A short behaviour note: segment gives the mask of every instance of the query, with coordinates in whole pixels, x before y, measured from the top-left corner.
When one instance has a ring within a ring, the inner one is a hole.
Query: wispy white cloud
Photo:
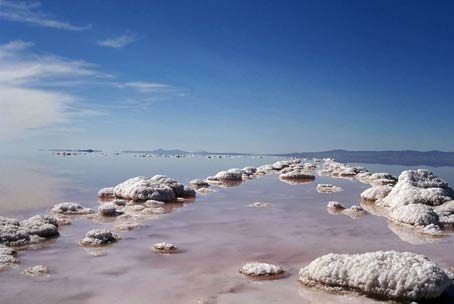
[[[46,13],[40,10],[41,4],[38,2],[14,1],[0,0],[0,19],[17,22],[34,24],[39,26],[58,29],[73,31],[81,31],[90,29],[91,25],[80,26],[74,25],[68,22],[60,21]]]
[[[138,37],[134,34],[125,34],[120,36],[106,39],[104,40],[100,40],[96,43],[99,45],[105,47],[117,48],[121,48],[126,46],[136,41]]]
[[[82,61],[73,61],[49,55],[40,56],[27,51],[34,43],[18,40],[0,46],[0,140],[13,138],[22,134],[28,130],[66,123],[83,112],[86,115],[93,115],[88,110],[76,107],[78,97],[68,93],[64,93],[56,88],[50,89],[43,89],[41,85],[49,82],[83,78],[103,77],[105,75],[100,72],[92,65]]]
[[[132,88],[144,93],[155,92],[159,92],[171,90],[173,87],[167,84],[157,83],[138,81],[134,82],[127,82],[123,84],[120,85],[120,87],[127,87]]]
[[[111,110],[137,111],[147,109],[157,101],[166,100],[171,96],[176,97],[182,90],[167,84],[141,81],[129,82],[121,82],[109,74],[104,72],[96,65],[80,60],[72,60],[49,54],[42,54],[34,52],[32,48],[35,44],[27,41],[15,40],[0,46],[0,141],[7,139],[13,139],[28,135],[30,131],[51,134],[50,130],[78,126],[82,120],[95,115],[106,115]],[[109,90],[113,89],[124,90],[123,95],[119,94],[115,101],[103,102],[97,99],[90,99],[90,93],[86,91],[88,87],[98,90],[104,88]]]

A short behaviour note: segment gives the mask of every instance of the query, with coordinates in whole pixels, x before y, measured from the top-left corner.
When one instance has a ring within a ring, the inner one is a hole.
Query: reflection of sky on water
[[[277,303],[324,303],[335,302],[365,303],[364,298],[349,298],[329,295],[312,290],[301,290],[296,281],[299,268],[319,256],[330,252],[349,253],[383,250],[409,251],[426,255],[444,267],[454,266],[452,254],[453,236],[447,237],[431,242],[424,242],[415,234],[389,227],[386,218],[369,214],[354,220],[347,216],[330,214],[325,207],[328,201],[335,200],[347,207],[360,204],[359,194],[369,185],[346,179],[316,176],[316,181],[300,184],[289,184],[281,182],[276,174],[245,182],[237,187],[216,187],[216,192],[198,196],[195,202],[172,208],[172,212],[140,221],[141,227],[130,231],[115,230],[116,218],[100,221],[93,219],[74,219],[72,225],[61,227],[61,236],[45,247],[35,250],[21,252],[19,268],[0,273],[2,304],[27,302],[29,298],[37,298],[48,303],[144,303],[196,303],[200,299],[205,299],[211,303],[262,303],[273,301]],[[43,211],[58,201],[69,200],[78,201],[90,207],[98,207],[96,193],[100,187],[112,186],[130,177],[142,175],[166,174],[185,183],[194,178],[202,178],[228,168],[271,163],[276,159],[195,159],[135,158],[131,155],[110,156],[92,155],[61,157],[41,154],[35,161],[39,166],[34,167],[28,162],[7,162],[9,170],[22,171],[8,185],[32,177],[42,183],[48,179],[47,186],[25,192],[24,201],[28,201],[40,191],[48,196],[49,205],[33,206]],[[251,282],[238,274],[238,269],[244,263],[257,260],[281,265],[289,271],[289,277],[271,282]],[[114,229],[123,239],[100,252],[88,252],[78,244],[88,230],[95,228]],[[50,281],[41,282],[25,279],[20,273],[24,268],[42,263],[50,268]],[[156,255],[150,248],[152,244],[167,240],[182,249],[182,254],[171,256]],[[337,193],[316,193],[318,183],[331,183],[345,190]],[[454,168],[432,168],[435,173],[449,181],[453,180]],[[368,166],[373,171],[395,172],[396,166]],[[249,204],[257,201],[273,203],[270,208],[249,208]],[[23,188],[16,186],[10,186],[9,196],[21,197],[12,190]],[[29,185],[35,183],[30,178]]]

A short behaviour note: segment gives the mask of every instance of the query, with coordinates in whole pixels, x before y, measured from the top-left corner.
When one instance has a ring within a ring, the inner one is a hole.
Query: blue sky
[[[268,152],[314,151],[339,148],[357,150],[437,149],[454,151],[452,114],[454,109],[454,4],[450,1],[119,1],[55,1],[25,2],[0,0],[0,143],[3,147],[24,149],[61,147],[70,148],[90,147],[110,150],[133,149],[178,148],[189,150]]]

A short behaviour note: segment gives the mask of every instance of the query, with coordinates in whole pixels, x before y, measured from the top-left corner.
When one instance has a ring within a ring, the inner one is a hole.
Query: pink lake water
[[[90,229],[101,227],[113,229],[113,223],[82,219],[74,219],[72,225],[60,227],[60,236],[38,249],[21,251],[18,256],[20,262],[17,267],[0,272],[0,303],[246,303],[380,303],[361,296],[331,294],[303,287],[297,281],[299,268],[320,256],[329,253],[357,253],[380,250],[408,251],[425,255],[444,268],[454,268],[454,235],[436,239],[428,239],[401,228],[390,226],[385,218],[368,214],[355,220],[343,214],[332,215],[326,211],[327,201],[336,200],[347,206],[360,204],[359,194],[369,186],[353,180],[317,176],[314,182],[292,185],[280,181],[276,174],[245,182],[236,187],[226,188],[215,187],[216,192],[198,196],[194,202],[181,205],[170,213],[143,220],[140,228],[130,231],[117,231],[123,237],[119,242],[94,253],[80,246],[79,242]],[[45,212],[58,202],[75,201],[89,207],[98,208],[96,194],[99,188],[116,185],[131,176],[165,174],[186,184],[193,178],[202,178],[228,168],[261,165],[274,162],[277,158],[257,158],[245,157],[218,159],[192,158],[136,158],[131,155],[103,156],[99,154],[59,157],[43,152],[31,158],[4,157],[1,162],[0,193],[0,215],[21,218]],[[238,270],[244,263],[252,261],[268,262],[284,267],[290,275],[282,279],[270,281],[253,281],[239,274]],[[160,241],[172,242],[181,249],[178,254],[162,255],[154,252],[150,246]],[[30,278],[21,273],[25,268],[40,264],[49,267],[49,276]],[[411,167],[374,165],[364,165],[373,172],[390,172],[396,174]],[[454,185],[454,167],[428,168],[453,185]],[[344,188],[343,192],[322,194],[315,191],[318,183],[331,183]],[[272,203],[269,208],[250,208],[248,204],[259,201]],[[453,303],[453,297],[446,297],[435,303]]]

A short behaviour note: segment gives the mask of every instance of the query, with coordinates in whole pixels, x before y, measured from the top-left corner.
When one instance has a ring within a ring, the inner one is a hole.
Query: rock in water
[[[153,245],[153,249],[158,252],[163,253],[174,253],[179,249],[174,245],[169,243],[163,242],[159,243],[157,243]]]
[[[18,262],[18,260],[16,257],[17,251],[12,248],[2,245],[0,245],[0,270],[7,266]]]
[[[314,180],[315,178],[315,176],[304,171],[299,170],[295,170],[289,172],[280,174],[280,178],[283,179],[289,179],[308,180]]]
[[[392,191],[393,187],[389,185],[385,185],[381,186],[375,186],[365,190],[361,193],[361,198],[365,200],[375,201],[381,199],[385,197]]]
[[[242,274],[253,277],[264,278],[274,278],[281,275],[285,272],[283,268],[279,266],[271,264],[265,263],[255,262],[251,262],[253,263],[248,263],[242,266],[239,271]]]
[[[79,243],[84,246],[100,246],[109,244],[115,242],[120,239],[120,236],[108,230],[104,229],[94,229],[88,232],[87,231],[85,238]]]
[[[424,256],[406,252],[386,251],[388,252],[379,251],[360,254],[330,254],[317,258],[307,266],[301,269],[299,273],[299,281],[304,285],[317,287],[329,291],[351,291],[361,293],[371,297],[381,298],[391,300],[415,301],[438,298],[451,283],[451,281],[446,272],[441,269],[434,263]]]
[[[141,176],[129,179],[113,188],[113,197],[138,201],[155,200],[163,202],[174,202],[180,197],[195,197],[196,193],[193,189],[187,187],[173,179],[163,175],[156,175],[150,178]],[[110,188],[104,188],[99,191],[98,195],[102,197],[105,192],[106,196],[110,196]]]
[[[215,176],[218,180],[233,181],[242,181],[242,176],[241,172],[230,171],[219,171]]]
[[[106,187],[108,188],[103,188],[98,191],[98,197],[107,198],[115,197],[114,196],[114,187]]]
[[[407,170],[402,172],[399,177],[397,183],[389,194],[381,200],[376,203],[378,203],[391,208],[411,204],[420,204],[433,206],[437,206],[454,199],[454,192],[445,181],[437,177],[430,171],[423,169],[416,170]]]
[[[36,266],[30,267],[26,269],[25,269],[23,273],[28,276],[34,277],[37,276],[41,276],[47,274],[48,274],[48,267],[42,265],[38,265]]]
[[[41,242],[46,240],[51,237],[58,235],[58,222],[56,218],[46,215],[36,215],[26,220],[20,221],[10,218],[0,217],[0,244],[4,244],[10,246],[19,246]]]
[[[89,214],[94,212],[92,209],[83,207],[83,206],[78,203],[70,202],[65,202],[54,205],[54,206],[51,210],[51,212],[60,214],[77,215],[82,215]]]
[[[317,192],[322,193],[331,193],[343,191],[343,190],[341,187],[333,185],[334,184],[318,184],[316,188]]]

